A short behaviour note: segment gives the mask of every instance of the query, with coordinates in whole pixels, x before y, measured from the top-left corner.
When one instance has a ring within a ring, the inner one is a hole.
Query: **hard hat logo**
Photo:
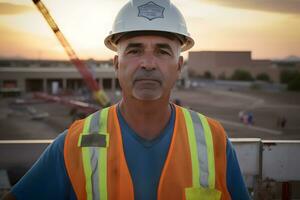
[[[138,12],[138,17],[142,17],[146,18],[151,21],[152,20],[158,18],[164,18],[164,15],[163,15],[165,8],[154,3],[154,2],[151,1],[147,3],[140,6],[138,6],[139,14]]]

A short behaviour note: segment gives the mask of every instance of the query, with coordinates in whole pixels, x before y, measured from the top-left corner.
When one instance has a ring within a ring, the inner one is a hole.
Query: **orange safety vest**
[[[175,105],[175,109],[176,115],[173,134],[167,157],[160,178],[157,194],[157,200],[186,200],[215,200],[219,199],[224,200],[231,200],[226,183],[226,135],[221,125],[216,121],[195,112]],[[134,200],[134,190],[133,185],[126,161],[124,152],[120,127],[117,115],[116,105],[115,105],[97,112],[89,116],[85,119],[77,121],[71,125],[65,140],[64,151],[64,156],[66,169],[77,197],[80,200],[107,200]]]

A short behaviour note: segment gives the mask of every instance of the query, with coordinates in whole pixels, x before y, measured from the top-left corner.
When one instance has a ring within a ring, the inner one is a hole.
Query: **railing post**
[[[283,182],[282,185],[282,200],[289,200],[291,199],[291,195],[290,186],[289,182]]]

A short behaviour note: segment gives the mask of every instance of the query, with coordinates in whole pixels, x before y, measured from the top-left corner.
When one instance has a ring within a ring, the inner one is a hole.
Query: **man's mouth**
[[[157,83],[161,84],[161,81],[157,79],[137,79],[133,81],[135,82],[134,83],[140,82],[152,84],[150,83]]]

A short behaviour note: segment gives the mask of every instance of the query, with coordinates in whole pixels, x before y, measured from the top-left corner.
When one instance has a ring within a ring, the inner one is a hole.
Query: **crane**
[[[92,75],[92,74],[89,70],[86,64],[80,60],[73,49],[60,30],[58,26],[54,20],[51,16],[48,10],[41,0],[33,0],[33,2],[44,17],[59,41],[68,55],[70,59],[70,60],[75,66],[83,78],[86,84],[91,91],[92,91],[94,99],[98,102],[101,106],[106,107],[110,105],[110,101],[103,89],[100,86]]]

